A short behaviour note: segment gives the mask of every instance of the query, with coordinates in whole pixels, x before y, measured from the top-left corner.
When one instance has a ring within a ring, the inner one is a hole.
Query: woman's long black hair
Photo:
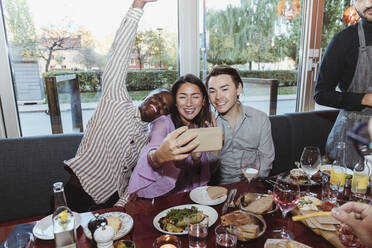
[[[209,100],[206,88],[201,79],[192,74],[186,74],[186,75],[179,77],[173,84],[171,89],[175,104],[177,102],[176,99],[177,92],[181,86],[186,83],[190,83],[195,85],[199,88],[203,95],[203,105],[199,113],[191,122],[195,124],[199,127],[205,127],[205,121],[211,122],[211,115],[210,111]],[[177,107],[172,108],[171,117],[176,129],[182,126],[185,126],[185,124],[182,120],[178,111]]]

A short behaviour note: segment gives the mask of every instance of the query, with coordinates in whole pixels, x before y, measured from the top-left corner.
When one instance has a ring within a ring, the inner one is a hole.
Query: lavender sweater
[[[201,164],[194,166],[191,156],[181,161],[168,162],[156,169],[152,168],[147,159],[147,155],[150,150],[159,148],[162,142],[168,134],[175,130],[175,127],[171,119],[170,114],[166,116],[161,116],[154,120],[150,125],[149,143],[142,149],[139,159],[130,179],[128,189],[128,193],[136,193],[139,197],[148,198],[152,198],[164,195],[169,193],[189,191],[197,187],[207,185],[210,177],[209,165],[205,153],[202,153]]]

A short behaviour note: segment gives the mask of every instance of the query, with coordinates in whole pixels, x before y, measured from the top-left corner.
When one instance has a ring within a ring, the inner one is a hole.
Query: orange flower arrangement
[[[342,19],[343,22],[348,25],[353,24],[359,21],[360,19],[360,17],[357,12],[354,6],[350,6],[344,11]]]
[[[281,0],[278,4],[276,8],[276,12],[278,16],[282,16],[286,17],[287,20],[292,20],[301,13],[301,4],[299,0],[290,0],[290,2],[287,6],[287,0]]]

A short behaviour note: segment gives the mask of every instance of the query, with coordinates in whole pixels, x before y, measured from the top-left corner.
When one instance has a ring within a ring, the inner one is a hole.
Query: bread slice
[[[286,248],[290,247],[297,248],[311,248],[311,247],[299,242],[293,240],[277,239],[267,239],[264,245],[264,248]]]
[[[213,200],[223,196],[227,194],[227,189],[223,187],[219,186],[211,186],[207,187],[207,190],[206,190],[210,198],[211,199]]]
[[[252,202],[246,207],[244,208],[247,210],[254,213],[261,214],[272,209],[273,207],[274,200],[273,195],[269,195],[265,197],[262,197],[259,199]]]
[[[223,225],[228,225],[239,226],[249,224],[255,224],[255,220],[249,213],[239,212],[232,212],[225,215],[221,216],[221,221]]]
[[[244,224],[246,225],[242,225],[238,227],[238,230],[242,232],[245,232],[250,233],[255,237],[256,237],[259,231],[259,226],[255,224]]]
[[[115,233],[115,234],[120,230],[121,226],[121,221],[119,217],[117,216],[108,216],[110,217],[106,217],[107,221],[107,225],[111,226],[114,229]]]

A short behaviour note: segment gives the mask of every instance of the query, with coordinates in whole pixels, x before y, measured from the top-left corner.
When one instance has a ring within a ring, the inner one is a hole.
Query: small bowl
[[[253,219],[253,223],[241,223],[241,225],[237,225],[236,223],[220,223],[223,225],[233,226],[235,228],[232,233],[236,235],[238,240],[244,242],[254,239],[258,238],[264,234],[267,228],[267,225],[263,217],[260,215],[253,214],[245,211],[240,210],[236,210],[236,211],[228,214],[230,214],[234,213],[239,215],[243,215],[238,217],[242,217],[238,219],[244,218],[244,216],[249,216]],[[254,237],[249,237],[247,236],[248,232],[245,236],[243,232],[239,230],[239,226],[242,226],[246,224],[254,224],[258,225],[258,232],[256,236]]]
[[[129,240],[120,240],[115,242],[114,243],[114,248],[136,248],[136,246],[134,242]]]
[[[245,202],[244,201],[244,196],[247,194],[255,194],[255,199],[251,201],[254,201],[260,199],[260,198],[268,196],[268,194],[252,193],[244,193],[237,198],[236,202],[236,206],[242,210],[246,212],[253,213],[253,214],[262,215],[269,214],[273,213],[278,210],[278,206],[276,205],[274,201],[273,200],[272,208],[260,214],[260,213],[255,212],[251,211],[246,208],[247,206]]]

